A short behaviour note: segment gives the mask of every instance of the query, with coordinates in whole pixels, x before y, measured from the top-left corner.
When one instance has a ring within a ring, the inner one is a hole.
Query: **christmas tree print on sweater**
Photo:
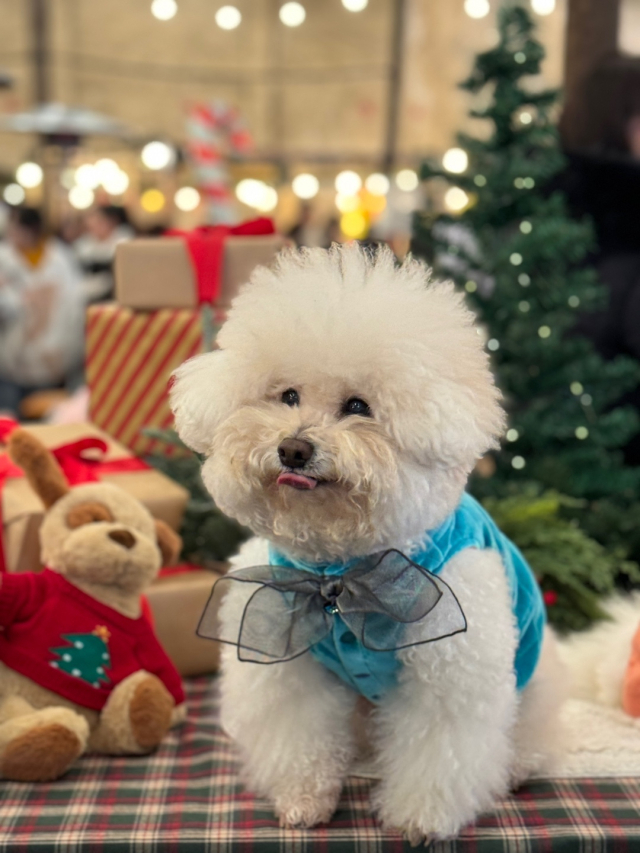
[[[109,630],[104,626],[97,626],[92,633],[78,634],[66,634],[60,636],[69,645],[48,649],[51,653],[57,656],[59,660],[51,661],[50,665],[84,681],[97,689],[101,686],[100,681],[107,685],[111,680],[104,670],[111,666],[110,656],[108,648]]]

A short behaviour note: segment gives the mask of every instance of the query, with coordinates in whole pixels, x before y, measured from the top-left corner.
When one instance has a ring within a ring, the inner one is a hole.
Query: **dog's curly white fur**
[[[426,267],[411,259],[398,268],[390,251],[382,250],[373,256],[354,245],[283,254],[273,270],[259,268],[235,302],[218,339],[221,350],[192,359],[178,370],[171,395],[178,431],[185,442],[207,456],[202,477],[220,508],[264,537],[250,542],[236,559],[236,567],[268,563],[267,540],[290,557],[316,563],[334,563],[396,547],[408,553],[456,508],[475,461],[496,443],[505,424],[500,401],[473,317],[452,285],[431,281]],[[403,664],[397,687],[385,696],[371,718],[381,781],[375,795],[375,809],[386,824],[402,828],[410,838],[452,835],[546,759],[558,702],[552,653],[545,654],[533,680],[520,696],[515,688],[514,663],[517,634],[505,572],[497,552],[466,548],[446,565],[446,577],[458,596],[470,626],[466,634],[398,652]],[[355,752],[352,721],[357,695],[309,655],[271,667],[239,662],[234,647],[223,651],[222,723],[241,748],[249,786],[272,800],[283,824],[308,826],[330,819]],[[277,448],[289,436],[311,442],[315,450],[304,471],[319,487],[303,492],[277,484],[283,469]],[[221,618],[234,620],[247,592],[233,588],[224,601]],[[355,397],[368,403],[372,417],[344,417],[344,401]],[[286,389],[296,390],[300,404],[292,408],[281,401]]]

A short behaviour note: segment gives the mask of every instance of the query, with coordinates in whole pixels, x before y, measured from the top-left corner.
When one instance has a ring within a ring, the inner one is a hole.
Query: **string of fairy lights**
[[[283,25],[292,28],[298,27],[305,22],[307,15],[305,6],[299,2],[285,2],[280,6],[278,14],[280,20]],[[240,9],[232,5],[225,5],[218,8],[214,15],[215,23],[223,30],[233,30],[239,27],[242,22],[243,17]],[[173,19],[179,11],[177,0],[154,0],[151,4],[151,14],[160,21],[167,21]],[[361,12],[368,6],[369,0],[339,0],[346,11],[354,13]]]
[[[280,6],[278,14],[281,23],[287,27],[294,28],[300,26],[305,22],[307,15],[305,6],[299,2],[285,2]],[[234,30],[241,25],[243,18],[241,10],[232,5],[223,5],[218,8],[214,14],[215,23],[223,30]],[[168,21],[172,19],[178,14],[179,8],[177,0],[153,0],[150,7],[152,15],[160,21]],[[469,17],[479,19],[486,17],[491,12],[491,3],[487,0],[464,0],[464,10]],[[556,8],[556,0],[530,0],[532,10],[537,14],[543,16],[552,14]],[[349,12],[356,13],[364,11],[369,4],[369,0],[340,0],[341,5]]]
[[[375,172],[364,176],[350,169],[339,172],[333,181],[334,203],[340,215],[340,225],[346,237],[355,238],[364,236],[371,224],[384,212],[390,190],[409,195],[419,188],[419,177],[412,168],[401,168],[394,175]],[[71,207],[80,210],[88,209],[95,203],[98,192],[105,194],[115,202],[122,203],[131,183],[130,175],[111,158],[102,158],[93,163],[84,163],[64,170],[60,178]],[[235,185],[235,194],[239,202],[264,214],[275,210],[279,201],[279,189],[255,178],[243,178]],[[36,162],[24,162],[16,169],[15,180],[4,188],[3,197],[8,204],[17,205],[25,201],[28,191],[37,188],[43,181],[43,170]],[[147,142],[140,152],[141,163],[146,170],[160,172],[172,169],[177,159],[177,148],[161,140]],[[303,203],[314,199],[322,189],[319,177],[306,170],[292,177],[290,189]],[[188,212],[195,211],[203,201],[197,187],[186,185],[176,189],[173,195],[173,204],[179,211]],[[285,2],[278,8],[280,22],[287,27],[299,27],[308,19],[305,7],[301,2]],[[214,10],[215,24],[223,30],[234,30],[242,24],[243,14],[237,6],[223,5]],[[158,214],[167,208],[168,200],[160,189],[151,187],[142,191],[139,200],[140,207],[147,213]],[[473,202],[468,193],[460,187],[453,185],[446,190],[443,199],[444,207],[452,213],[461,213]],[[458,146],[446,151],[442,160],[444,169],[453,175],[462,174],[468,169],[468,154]],[[171,21],[180,11],[178,0],[153,0],[150,7],[153,16],[160,22]],[[498,0],[464,0],[463,9],[469,17],[478,19],[487,16]],[[549,15],[556,9],[556,0],[530,0],[532,10],[539,15]],[[348,13],[362,13],[370,6],[368,0],[340,0],[340,4]],[[514,180],[517,189],[531,189],[535,182],[527,176]],[[534,120],[531,111],[525,108],[518,115],[523,126]],[[486,186],[486,178],[480,173],[473,178],[477,187]],[[514,55],[515,62],[525,61],[525,55]],[[521,304],[523,312],[528,310],[528,303],[524,299]],[[476,283],[466,282],[469,293]],[[514,256],[511,262],[517,266],[520,261]]]

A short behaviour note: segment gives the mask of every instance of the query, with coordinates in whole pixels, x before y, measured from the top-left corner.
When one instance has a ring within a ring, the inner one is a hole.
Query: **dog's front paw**
[[[427,832],[418,824],[411,822],[401,826],[395,825],[386,821],[381,821],[383,828],[390,832],[395,832],[401,835],[408,842],[411,847],[416,848],[424,846],[428,848],[432,843],[438,840],[446,840],[441,836],[433,832]]]
[[[319,824],[328,823],[335,812],[340,794],[340,789],[331,793],[317,794],[306,794],[299,791],[294,794],[278,797],[275,802],[275,810],[280,822],[280,826],[288,828],[310,828]]]
[[[412,810],[406,809],[391,808],[377,797],[373,802],[373,812],[385,829],[400,833],[409,843],[412,847],[429,846],[435,841],[446,840],[455,837],[464,824],[452,814],[442,813],[436,808],[425,808],[424,803],[420,804],[416,803]]]
[[[436,840],[436,836],[433,834],[425,834],[420,828],[413,826],[407,828],[402,832],[403,836],[409,843],[411,847],[416,848],[421,846],[428,847]]]

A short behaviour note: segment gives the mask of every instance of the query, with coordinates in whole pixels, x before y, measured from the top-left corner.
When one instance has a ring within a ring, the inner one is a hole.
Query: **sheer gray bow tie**
[[[238,659],[258,663],[275,663],[287,661],[300,656],[332,632],[335,619],[339,617],[365,648],[374,651],[392,651],[445,638],[467,630],[466,618],[452,589],[444,581],[395,549],[363,559],[341,575],[322,575],[288,566],[258,566],[235,571],[218,580],[201,618],[197,631],[198,635],[238,646]],[[235,618],[225,613],[223,623],[218,619],[217,592],[234,581],[246,585],[244,609],[239,602]],[[404,633],[408,624],[419,624],[420,629],[413,641],[405,642]]]

